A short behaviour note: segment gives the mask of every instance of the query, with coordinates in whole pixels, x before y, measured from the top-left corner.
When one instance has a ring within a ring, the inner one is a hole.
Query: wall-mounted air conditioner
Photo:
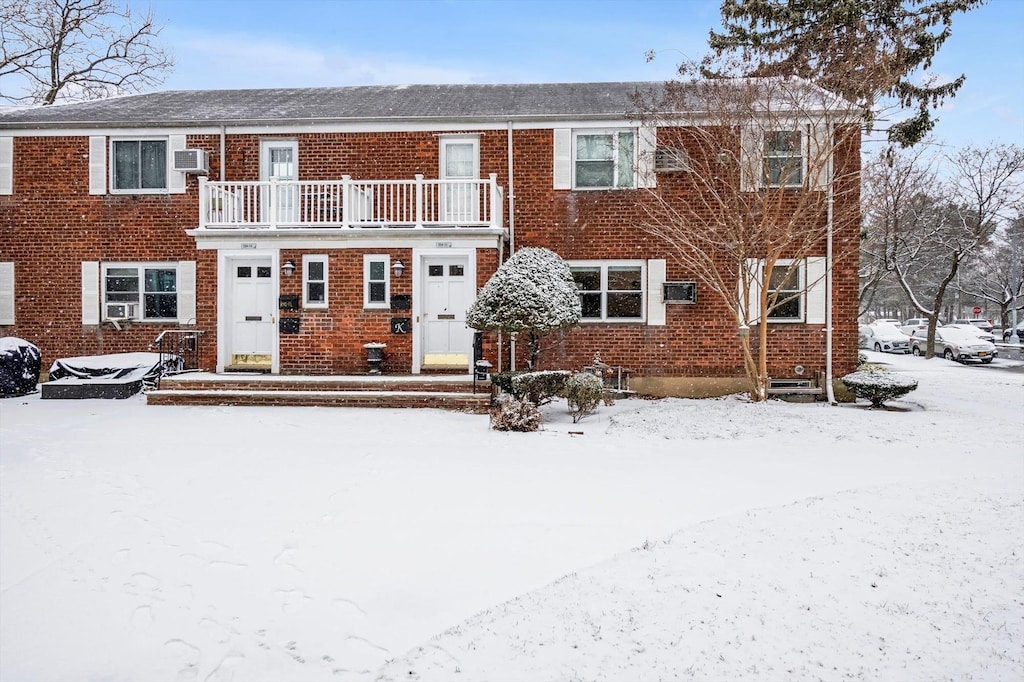
[[[205,150],[197,149],[185,149],[173,151],[173,170],[188,173],[208,173],[208,155]]]
[[[657,148],[655,154],[655,172],[681,172],[690,170],[689,158],[685,149],[677,148]]]
[[[134,303],[106,303],[106,319],[113,320],[137,319],[137,310],[138,304]]]
[[[663,286],[663,301],[667,303],[696,303],[696,282],[665,282]]]

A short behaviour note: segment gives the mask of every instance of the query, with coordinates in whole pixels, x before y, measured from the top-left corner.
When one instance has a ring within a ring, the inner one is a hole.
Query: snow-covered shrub
[[[476,300],[467,312],[466,324],[473,329],[499,331],[509,334],[524,334],[529,352],[528,366],[535,370],[540,352],[540,337],[550,332],[577,325],[582,315],[578,289],[567,263],[556,254],[546,248],[528,247],[519,250],[500,266],[481,290]]]
[[[491,374],[491,382],[500,389],[518,399],[541,405],[548,403],[556,396],[563,394],[570,372],[563,370],[532,372],[506,372]]]
[[[858,355],[858,359],[857,366],[860,367],[868,363],[868,359],[865,353],[859,351]]]
[[[41,363],[41,353],[38,347],[28,341],[15,337],[2,337],[0,341],[0,398],[26,395],[35,392],[40,377]]]
[[[600,403],[604,392],[603,381],[592,373],[582,372],[576,374],[569,378],[566,387],[566,394],[569,411],[575,423],[595,410]]]
[[[871,401],[872,407],[881,407],[886,401],[899,398],[916,389],[919,381],[911,377],[878,370],[860,370],[843,376],[841,380],[854,394],[861,398],[865,398]]]
[[[497,395],[490,410],[490,429],[504,431],[529,432],[538,430],[542,417],[541,413],[535,404],[524,400],[520,400],[509,394],[503,393]]]

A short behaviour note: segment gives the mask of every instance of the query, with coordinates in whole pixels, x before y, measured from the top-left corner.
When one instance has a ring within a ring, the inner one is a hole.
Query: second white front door
[[[472,303],[473,293],[473,284],[470,280],[467,256],[453,256],[424,257],[422,272],[422,284],[424,292],[421,330],[423,335],[423,367],[469,367],[472,342],[472,332],[466,325],[466,312]]]

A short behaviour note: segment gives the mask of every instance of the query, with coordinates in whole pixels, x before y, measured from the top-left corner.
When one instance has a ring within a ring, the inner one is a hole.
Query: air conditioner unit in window
[[[208,155],[205,150],[197,149],[174,150],[173,157],[173,170],[188,173],[208,173]]]
[[[677,148],[657,148],[655,154],[655,172],[681,172],[690,170],[689,158],[685,149]]]
[[[663,286],[663,300],[667,303],[696,303],[696,282],[666,282]]]
[[[137,319],[137,310],[138,304],[134,303],[106,303],[106,319],[114,320]]]

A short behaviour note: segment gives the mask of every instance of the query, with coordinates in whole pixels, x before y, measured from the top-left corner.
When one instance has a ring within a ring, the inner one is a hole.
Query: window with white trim
[[[102,281],[103,285],[103,319],[126,318],[157,321],[174,320],[178,319],[178,263],[103,263]]]
[[[573,132],[573,186],[578,189],[635,188],[636,150],[635,132],[630,130],[578,130]]]
[[[390,308],[389,295],[390,284],[389,275],[390,264],[388,255],[364,255],[364,308]]]
[[[328,255],[303,255],[303,308],[328,308]]]
[[[804,269],[802,261],[795,265],[791,262],[776,264],[764,279],[768,293],[769,306],[771,305],[772,297],[777,294],[777,304],[767,315],[767,319],[772,322],[803,321],[804,317],[803,313]]]
[[[765,132],[763,155],[763,185],[770,187],[797,187],[803,185],[804,166],[803,137],[800,131],[792,130],[778,130]]]
[[[571,272],[579,291],[583,321],[642,321],[644,317],[644,263],[640,261],[575,261],[569,263]]]
[[[168,164],[167,141],[164,137],[154,139],[116,139],[111,141],[111,193],[141,193],[166,191],[168,187]]]

